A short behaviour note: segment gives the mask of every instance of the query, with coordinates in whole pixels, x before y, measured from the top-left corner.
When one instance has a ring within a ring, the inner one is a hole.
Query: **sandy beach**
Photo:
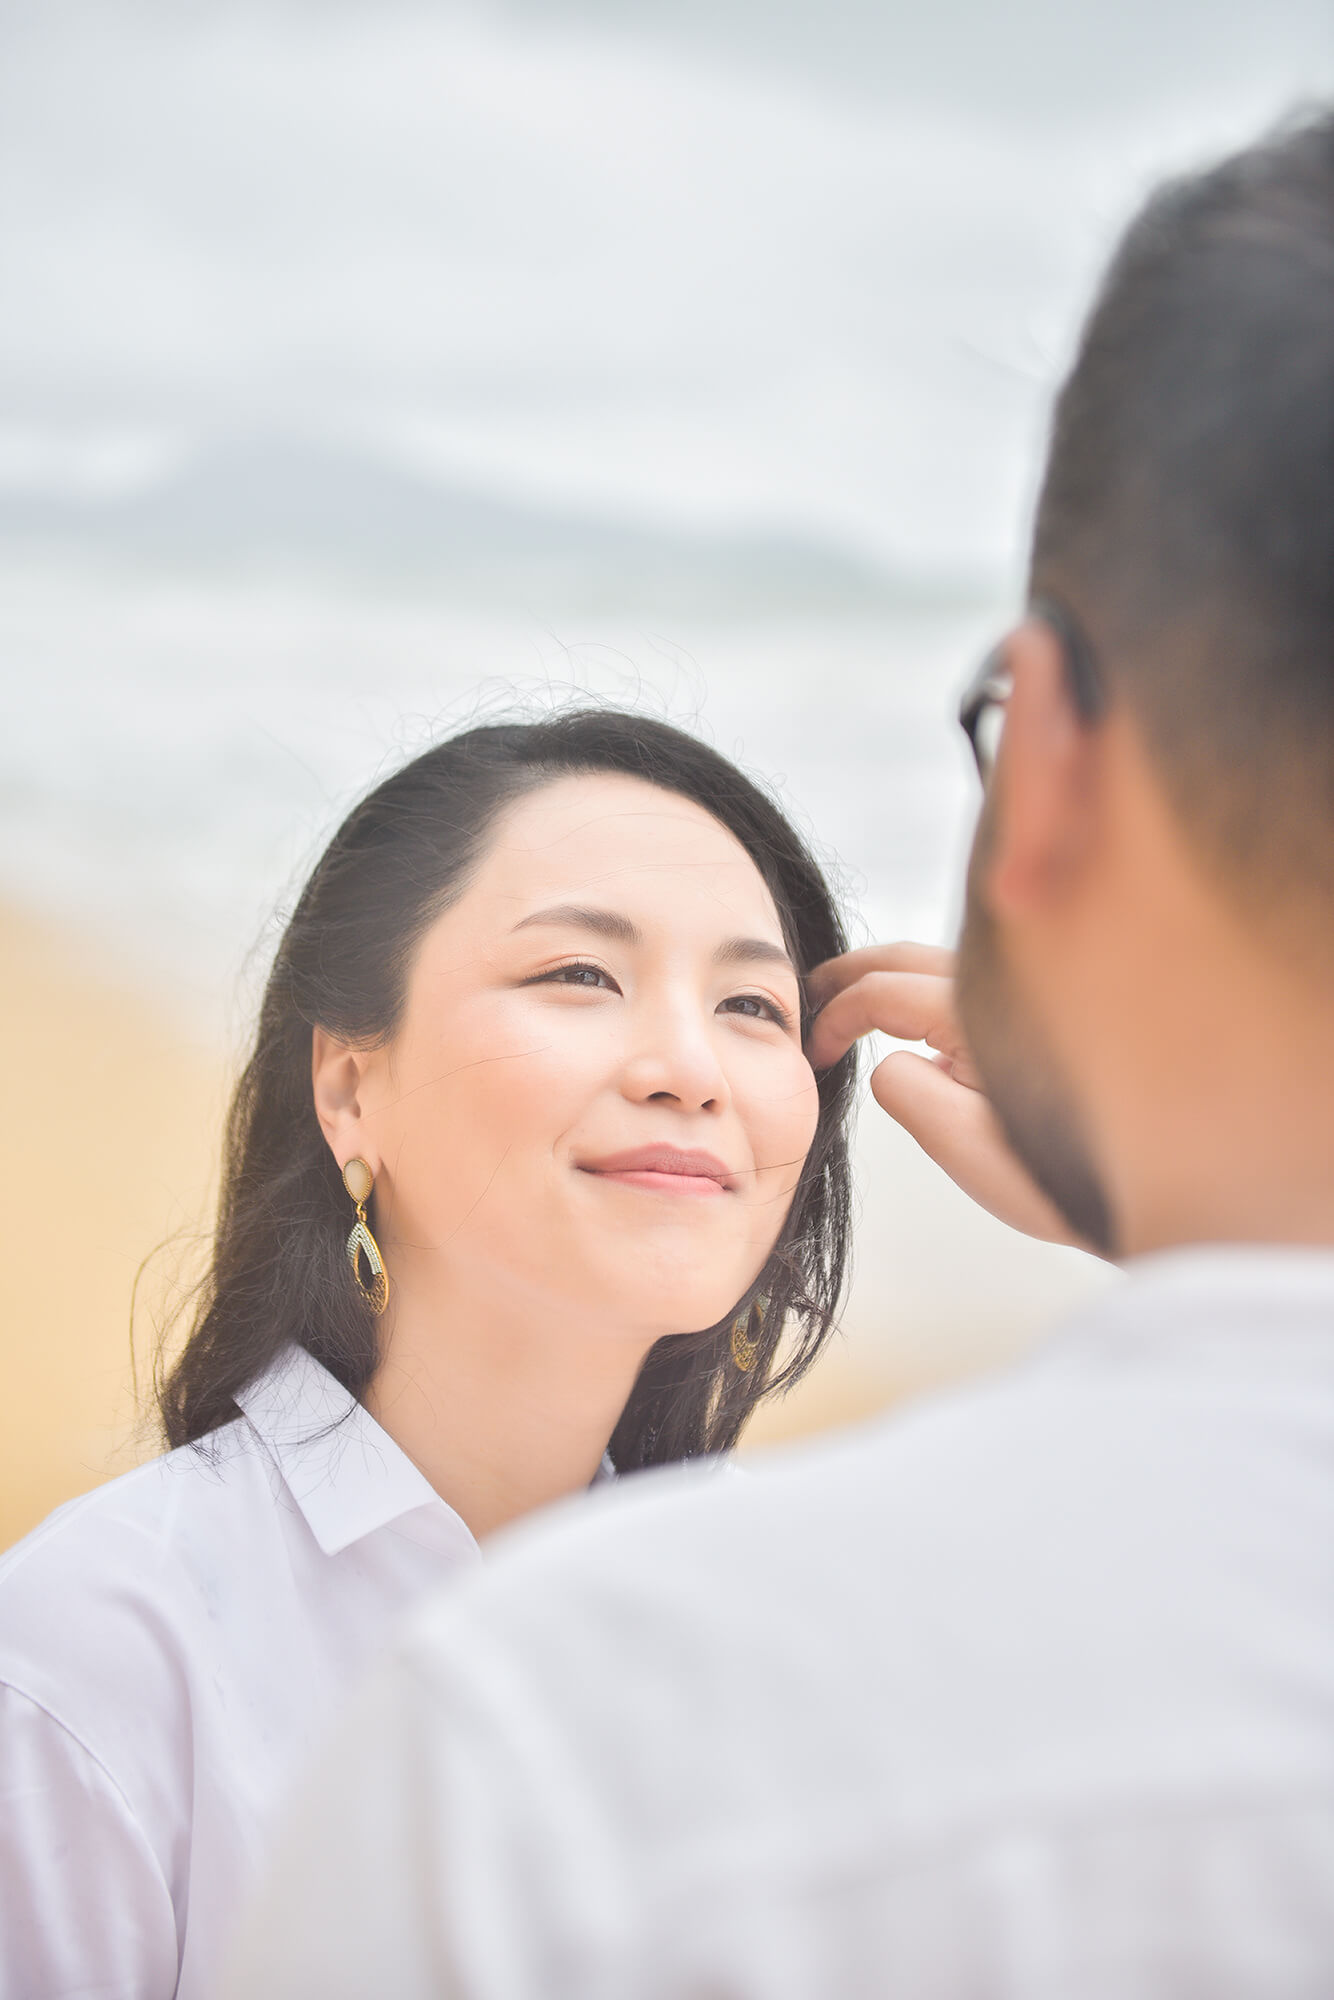
[[[151,1378],[153,1327],[177,1269],[205,1215],[225,1082],[221,1062],[211,1062],[67,939],[8,909],[0,913],[4,1040],[11,1057],[6,1098],[10,1166],[5,1193],[6,1262],[3,1369],[9,1392],[0,1415],[0,1546],[17,1538],[59,1503],[91,1487],[155,1446],[139,1436],[130,1343],[130,1308],[137,1270],[155,1247],[179,1239],[151,1261],[141,1281],[135,1331],[140,1384]]]

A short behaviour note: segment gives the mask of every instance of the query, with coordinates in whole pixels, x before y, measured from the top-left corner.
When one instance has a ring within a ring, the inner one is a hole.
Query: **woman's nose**
[[[636,1024],[635,1036],[625,1064],[623,1086],[627,1095],[639,1102],[662,1100],[689,1110],[722,1110],[731,1100],[730,1086],[710,1029],[711,1023],[700,1019],[691,1008],[656,1008]]]

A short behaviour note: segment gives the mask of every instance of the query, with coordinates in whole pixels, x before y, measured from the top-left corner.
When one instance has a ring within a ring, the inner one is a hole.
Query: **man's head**
[[[1244,1188],[1214,1186],[1190,1139],[1236,1147],[1261,1106],[1255,1034],[1279,1041],[1334,1022],[1334,116],[1323,115],[1156,195],[1127,233],[1096,300],[1057,410],[1034,536],[1030,589],[1058,615],[1028,620],[1005,649],[1014,693],[970,868],[959,994],[974,1051],[1013,1143],[1078,1229],[1107,1248],[1246,1230]],[[1197,1184],[1175,1203],[1143,1163],[1155,1153]],[[1269,1063],[1265,1083],[1274,1118],[1285,1118],[1282,1064]],[[1100,694],[1090,713],[1071,648],[1091,661]]]

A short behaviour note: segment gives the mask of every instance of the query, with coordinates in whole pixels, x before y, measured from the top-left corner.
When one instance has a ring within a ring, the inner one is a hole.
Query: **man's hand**
[[[922,1041],[936,1053],[931,1059],[903,1050],[892,1052],[874,1069],[870,1085],[877,1101],[972,1199],[1009,1225],[1035,1238],[1085,1248],[1008,1147],[973,1065],[954,1008],[954,953],[937,947],[902,943],[857,949],[815,968],[807,983],[811,1002],[819,1010],[808,1037],[807,1056],[817,1071],[831,1066],[867,1031],[877,1030],[899,1040]]]

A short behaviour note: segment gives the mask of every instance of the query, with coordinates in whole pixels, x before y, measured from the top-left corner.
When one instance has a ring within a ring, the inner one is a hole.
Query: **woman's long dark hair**
[[[784,815],[738,768],[694,738],[655,719],[604,709],[580,709],[539,720],[473,728],[434,747],[381,783],[345,820],[313,872],[282,937],[263,997],[255,1043],[230,1105],[213,1254],[184,1350],[159,1385],[159,1406],[168,1445],[194,1443],[238,1416],[235,1399],[290,1341],[302,1346],[360,1400],[378,1363],[376,1324],[350,1275],[345,1253],[351,1207],[314,1110],[311,1076],[312,1028],[361,1048],[385,1043],[396,1033],[415,950],[430,924],[463,890],[499,813],[523,794],[563,776],[585,773],[629,774],[700,804],[746,848],[774,898],[789,950],[801,973],[846,947],[843,928],[821,871]],[[761,1398],[799,1379],[831,1333],[848,1260],[851,1195],[846,1131],[856,1063],[851,1053],[820,1078],[817,1131],[779,1241],[749,1293],[712,1329],[663,1337],[650,1349],[610,1443],[613,1460],[623,1470],[728,1449]],[[761,1297],[769,1303],[749,1324],[759,1350],[752,1370],[738,1369],[730,1349],[732,1321]]]

